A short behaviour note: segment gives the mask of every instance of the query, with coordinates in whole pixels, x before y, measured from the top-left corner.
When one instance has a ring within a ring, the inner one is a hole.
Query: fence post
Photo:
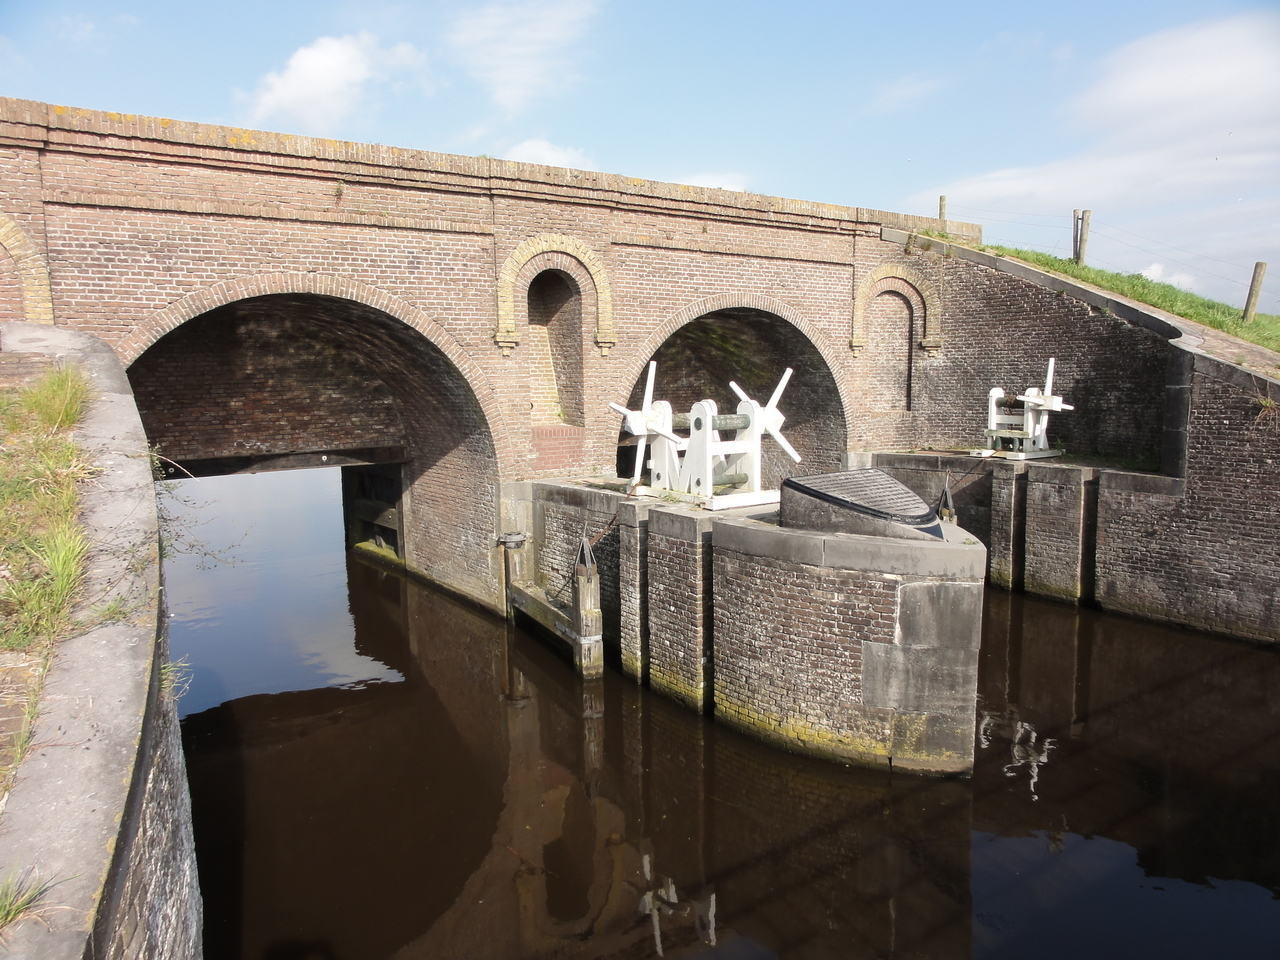
[[[1263,281],[1268,263],[1256,261],[1242,319],[1243,323],[1251,323],[1254,319]]]
[[[1075,262],[1079,265],[1085,265],[1088,237],[1091,215],[1091,210],[1078,211],[1079,216],[1075,247]]]

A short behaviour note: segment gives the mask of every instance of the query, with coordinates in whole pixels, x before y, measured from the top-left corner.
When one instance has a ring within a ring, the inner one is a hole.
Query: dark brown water
[[[166,566],[174,653],[193,662],[195,678],[183,702],[210,959],[355,960],[382,958],[674,957],[729,958],[960,957],[1280,957],[1280,655],[1236,644],[996,592],[987,594],[977,766],[972,780],[937,781],[846,768],[782,754],[687,713],[616,676],[586,686],[540,645],[497,619],[343,555],[336,470],[189,481],[188,494],[222,502],[198,512],[207,544],[230,542],[254,521],[235,566],[198,571],[193,557],[177,557]]]

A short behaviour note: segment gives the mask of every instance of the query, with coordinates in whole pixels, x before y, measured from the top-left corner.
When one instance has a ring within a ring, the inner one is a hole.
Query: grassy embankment
[[[56,640],[71,630],[73,601],[80,583],[88,544],[78,522],[77,483],[91,475],[91,469],[69,434],[89,404],[89,386],[77,367],[56,368],[25,389],[0,389],[0,673],[0,804],[6,799],[18,765],[29,748],[39,695]],[[14,869],[0,883],[0,928],[32,911],[51,885],[30,872],[20,875]]]
[[[1280,351],[1280,315],[1257,313],[1252,323],[1246,324],[1241,321],[1242,310],[1183,290],[1170,284],[1153,281],[1139,274],[1123,274],[1076,264],[1073,260],[1063,259],[1036,251],[998,246],[983,246],[984,251],[1020,260],[1044,270],[1078,280],[1213,328],[1273,350]]]

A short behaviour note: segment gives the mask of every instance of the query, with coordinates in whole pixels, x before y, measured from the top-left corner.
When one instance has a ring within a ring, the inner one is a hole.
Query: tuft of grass
[[[193,679],[193,672],[189,663],[184,657],[176,661],[167,661],[160,665],[160,696],[167,701],[175,701],[181,698],[187,691]]]
[[[27,650],[39,643],[50,643],[69,627],[71,608],[81,577],[88,546],[78,524],[78,483],[92,476],[91,468],[69,434],[88,404],[90,386],[76,367],[61,367],[46,375],[28,388],[0,394],[0,424],[5,429],[0,451],[0,649]]]
[[[70,366],[60,366],[21,392],[19,396],[19,406],[33,418],[37,426],[47,431],[64,430],[77,424],[82,417],[89,401],[90,389],[88,382],[78,368]]]
[[[1073,261],[1037,251],[988,245],[982,249],[1007,257],[1019,259],[1050,272],[1076,279],[1200,323],[1270,349],[1280,351],[1280,315],[1256,313],[1254,322],[1247,324],[1242,321],[1242,311],[1238,308],[1191,293],[1169,284],[1153,281],[1139,274],[1123,274],[1077,264]]]
[[[25,917],[36,915],[41,901],[51,888],[56,885],[54,882],[41,880],[37,874],[29,870],[20,876],[15,869],[0,884],[0,930]]]

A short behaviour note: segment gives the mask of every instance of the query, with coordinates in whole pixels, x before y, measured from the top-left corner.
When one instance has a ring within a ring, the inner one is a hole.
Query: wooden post
[[[575,664],[581,676],[588,678],[603,676],[602,613],[600,607],[600,587],[598,569],[589,539],[584,538],[581,542],[576,564],[573,583],[573,608],[574,628],[577,634],[575,656]]]
[[[1079,226],[1079,231],[1075,261],[1079,265],[1085,265],[1087,245],[1091,214],[1091,210],[1086,210],[1081,211]]]
[[[943,233],[948,232],[947,227],[947,196],[942,194],[939,198],[939,211],[938,218],[940,222],[940,228]]]
[[[1268,263],[1256,261],[1242,319],[1244,323],[1251,323],[1254,319],[1255,313]]]

